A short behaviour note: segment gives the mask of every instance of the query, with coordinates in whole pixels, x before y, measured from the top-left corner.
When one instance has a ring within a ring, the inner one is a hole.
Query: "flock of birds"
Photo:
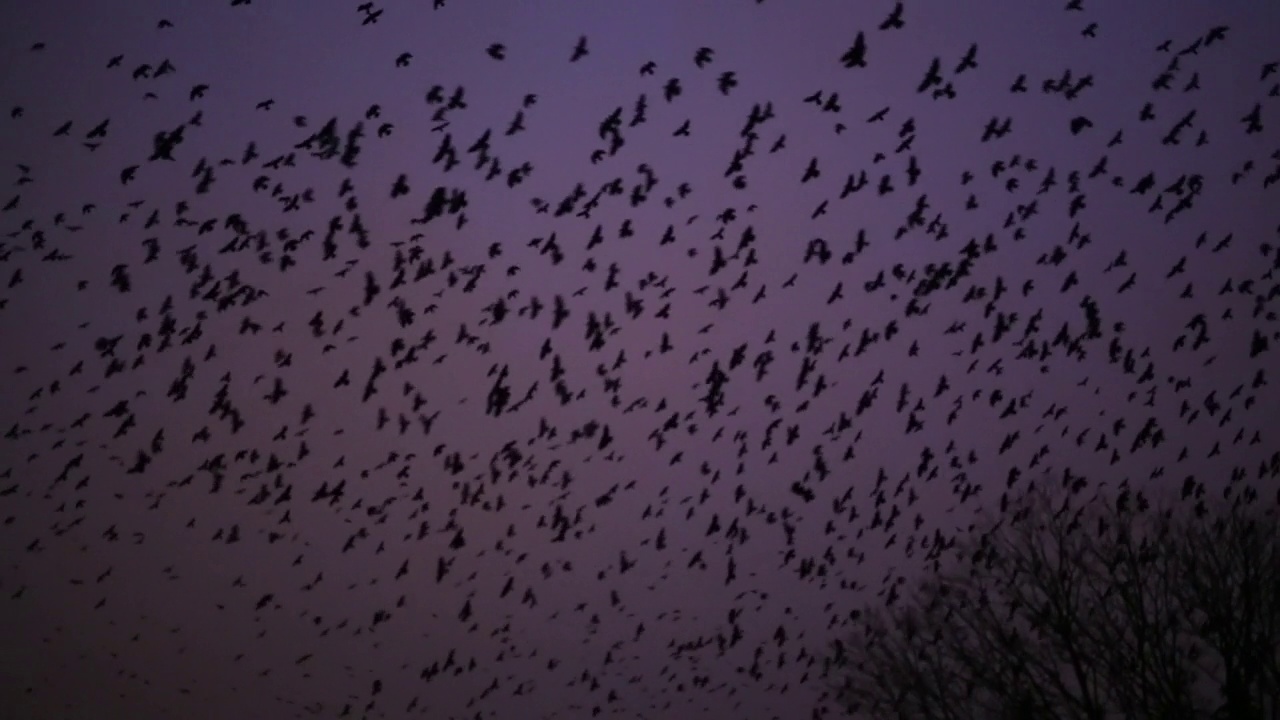
[[[7,621],[0,700],[22,716],[279,717],[838,717],[825,690],[828,642],[855,627],[862,608],[902,603],[914,574],[947,565],[979,508],[999,509],[1023,482],[1062,482],[1078,495],[1141,505],[1166,486],[1192,504],[1222,492],[1280,504],[1276,377],[1280,251],[1278,59],[1256,60],[1236,37],[1250,29],[1216,23],[1128,51],[1146,66],[1108,59],[1132,43],[1086,0],[1048,14],[1079,54],[1052,59],[1053,72],[1016,65],[996,41],[948,30],[953,50],[912,35],[938,5],[872,2],[838,21],[847,43],[792,45],[796,65],[746,36],[686,47],[636,31],[634,44],[589,31],[601,8],[554,19],[564,38],[509,23],[491,36],[475,6],[327,2],[287,23],[249,0],[201,11],[230,27],[271,19],[315,53],[348,34],[341,58],[378,78],[310,76],[297,50],[275,51],[299,82],[253,98],[236,89],[268,81],[220,69],[239,49],[196,50],[202,18],[152,18],[143,40],[96,58],[53,35],[28,44],[10,67],[79,79],[39,94],[5,86],[0,244],[0,606]],[[756,1],[713,4],[748,27],[796,6]],[[62,92],[81,92],[112,110],[68,112]],[[436,36],[407,45],[423,25]]]

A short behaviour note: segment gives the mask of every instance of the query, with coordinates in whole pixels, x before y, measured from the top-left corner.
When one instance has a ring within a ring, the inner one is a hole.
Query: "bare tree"
[[[898,605],[862,611],[855,631],[834,644],[826,665],[834,697],[856,717],[929,720],[1050,718],[1096,720],[1113,718],[1271,720],[1280,716],[1280,524],[1275,510],[1244,496],[1194,506],[1153,508],[1143,495],[1124,488],[1113,497],[1096,496],[1090,502],[1050,481],[1031,488],[955,546],[960,558],[952,570],[927,577]]]

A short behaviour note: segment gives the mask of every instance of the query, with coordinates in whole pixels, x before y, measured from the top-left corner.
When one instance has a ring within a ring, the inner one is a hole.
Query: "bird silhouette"
[[[588,55],[587,40],[587,36],[580,36],[572,52],[570,59],[571,62],[576,62]]]
[[[902,2],[896,2],[890,14],[881,22],[878,29],[882,31],[893,29],[903,29],[905,26],[903,18],[904,7]]]
[[[845,68],[863,68],[867,67],[866,58],[866,45],[863,33],[859,32],[856,36],[853,44],[841,57],[841,61]]]

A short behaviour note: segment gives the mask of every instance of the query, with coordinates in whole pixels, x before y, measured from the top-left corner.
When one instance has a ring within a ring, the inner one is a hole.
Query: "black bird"
[[[902,2],[898,1],[891,12],[879,26],[879,30],[883,31],[891,29],[901,29],[904,27],[903,14],[904,7]]]
[[[105,137],[110,120],[105,118],[104,120],[93,128],[86,134],[85,138],[88,139],[100,138]]]
[[[818,166],[818,159],[815,155],[810,161],[802,177],[801,183],[804,183],[817,178],[820,177],[820,172]]]
[[[976,58],[977,46],[974,42],[969,47],[956,68],[955,73],[958,75],[967,70],[977,68]]]
[[[941,65],[941,59],[935,56],[926,72],[924,77],[916,89],[917,93],[922,93],[926,91],[931,87],[941,85],[942,81],[940,73]]]
[[[585,35],[580,36],[573,50],[570,60],[572,62],[577,62],[588,55],[587,41],[587,37]]]
[[[732,88],[736,87],[737,83],[736,74],[731,71],[726,71],[719,76],[717,80],[717,87],[722,94],[727,96]]]
[[[681,84],[678,78],[673,77],[664,85],[664,99],[668,102],[672,102],[674,99],[682,94],[682,89]]]
[[[1261,107],[1260,103],[1256,103],[1250,112],[1241,118],[1241,122],[1246,125],[1246,134],[1252,134],[1261,132],[1263,128],[1261,121]]]
[[[863,32],[859,32],[856,36],[853,44],[841,57],[841,62],[846,69],[855,67],[864,68],[867,66],[865,57],[866,53],[866,45]]]

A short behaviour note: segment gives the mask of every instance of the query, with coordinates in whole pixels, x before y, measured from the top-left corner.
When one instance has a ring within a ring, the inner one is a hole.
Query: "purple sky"
[[[935,538],[953,538],[1015,482],[1082,477],[1081,500],[1122,487],[1166,493],[1276,492],[1280,268],[1280,71],[1272,71],[1280,5],[1255,2],[1060,2],[906,2],[902,28],[880,29],[895,2],[773,1],[377,2],[371,24],[353,2],[140,0],[128,3],[9,3],[0,42],[0,416],[0,706],[14,717],[339,717],[402,718],[832,718],[823,690],[823,654],[856,607],[883,603],[887,588],[932,562]],[[461,201],[422,223],[436,189]],[[862,36],[865,67],[841,61]],[[323,127],[333,118],[332,155],[324,157]],[[936,57],[938,83],[917,91]]]

